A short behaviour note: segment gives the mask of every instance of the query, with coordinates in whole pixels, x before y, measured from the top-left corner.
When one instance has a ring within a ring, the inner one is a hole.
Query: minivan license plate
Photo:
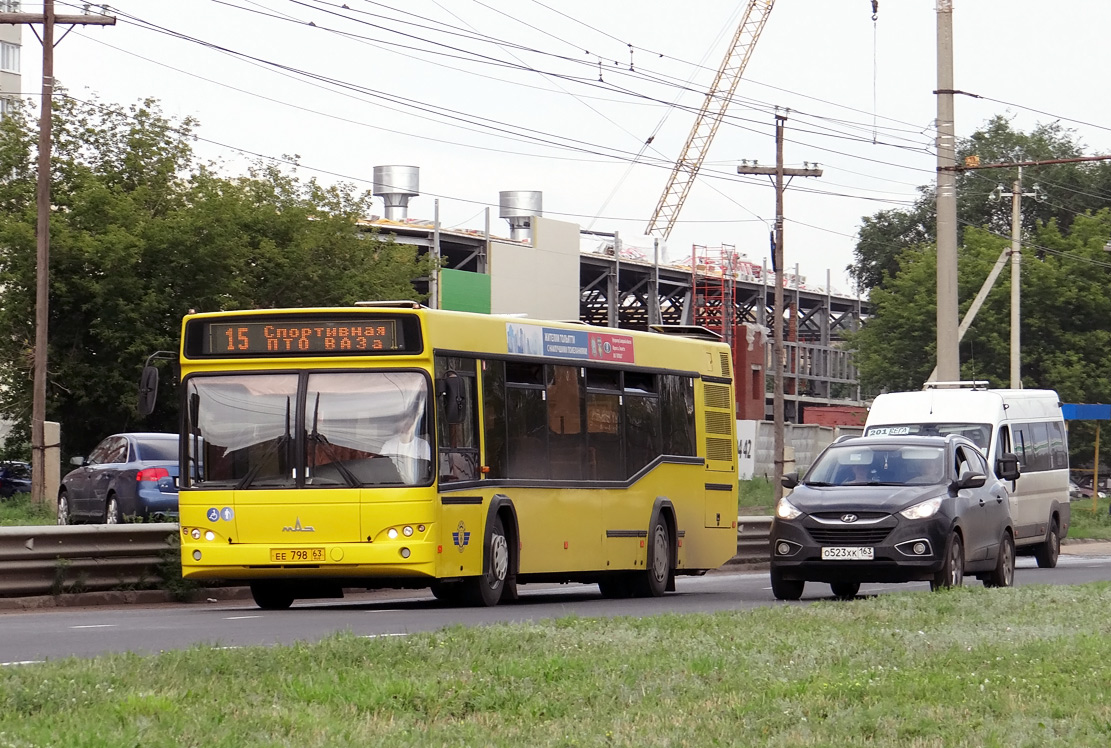
[[[823,560],[874,560],[874,547],[823,547],[821,556]]]

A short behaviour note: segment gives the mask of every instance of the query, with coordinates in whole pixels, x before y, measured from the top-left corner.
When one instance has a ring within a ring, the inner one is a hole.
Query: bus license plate
[[[305,563],[318,562],[323,562],[325,559],[325,552],[323,547],[318,548],[272,548],[270,552],[272,562],[281,563],[294,563],[301,562]]]
[[[821,554],[822,560],[874,560],[874,547],[823,547]]]

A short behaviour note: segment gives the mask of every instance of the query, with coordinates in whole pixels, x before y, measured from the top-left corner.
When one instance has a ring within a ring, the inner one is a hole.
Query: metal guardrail
[[[0,527],[0,595],[6,597],[134,588],[159,581],[158,567],[177,556],[173,544],[177,541],[178,525],[174,523],[64,526],[26,526]]]
[[[772,520],[772,516],[740,516],[738,520],[737,554],[728,564],[768,562],[770,558],[770,535]]]
[[[175,560],[178,525],[174,523],[153,523],[148,524],[0,527],[0,597],[10,597],[135,588],[160,581],[159,567]],[[768,562],[771,517],[743,516],[738,519],[737,555],[728,564]]]

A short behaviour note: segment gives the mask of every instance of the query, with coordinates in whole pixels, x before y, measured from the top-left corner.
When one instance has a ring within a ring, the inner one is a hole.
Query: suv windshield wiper
[[[833,485],[832,483],[821,481],[808,481],[803,484],[807,486],[822,487],[828,487]]]

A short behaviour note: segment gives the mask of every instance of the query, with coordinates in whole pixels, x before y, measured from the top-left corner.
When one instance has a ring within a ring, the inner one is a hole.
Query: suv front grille
[[[890,527],[812,527],[806,529],[815,542],[824,545],[876,545],[882,543],[891,531]]]

